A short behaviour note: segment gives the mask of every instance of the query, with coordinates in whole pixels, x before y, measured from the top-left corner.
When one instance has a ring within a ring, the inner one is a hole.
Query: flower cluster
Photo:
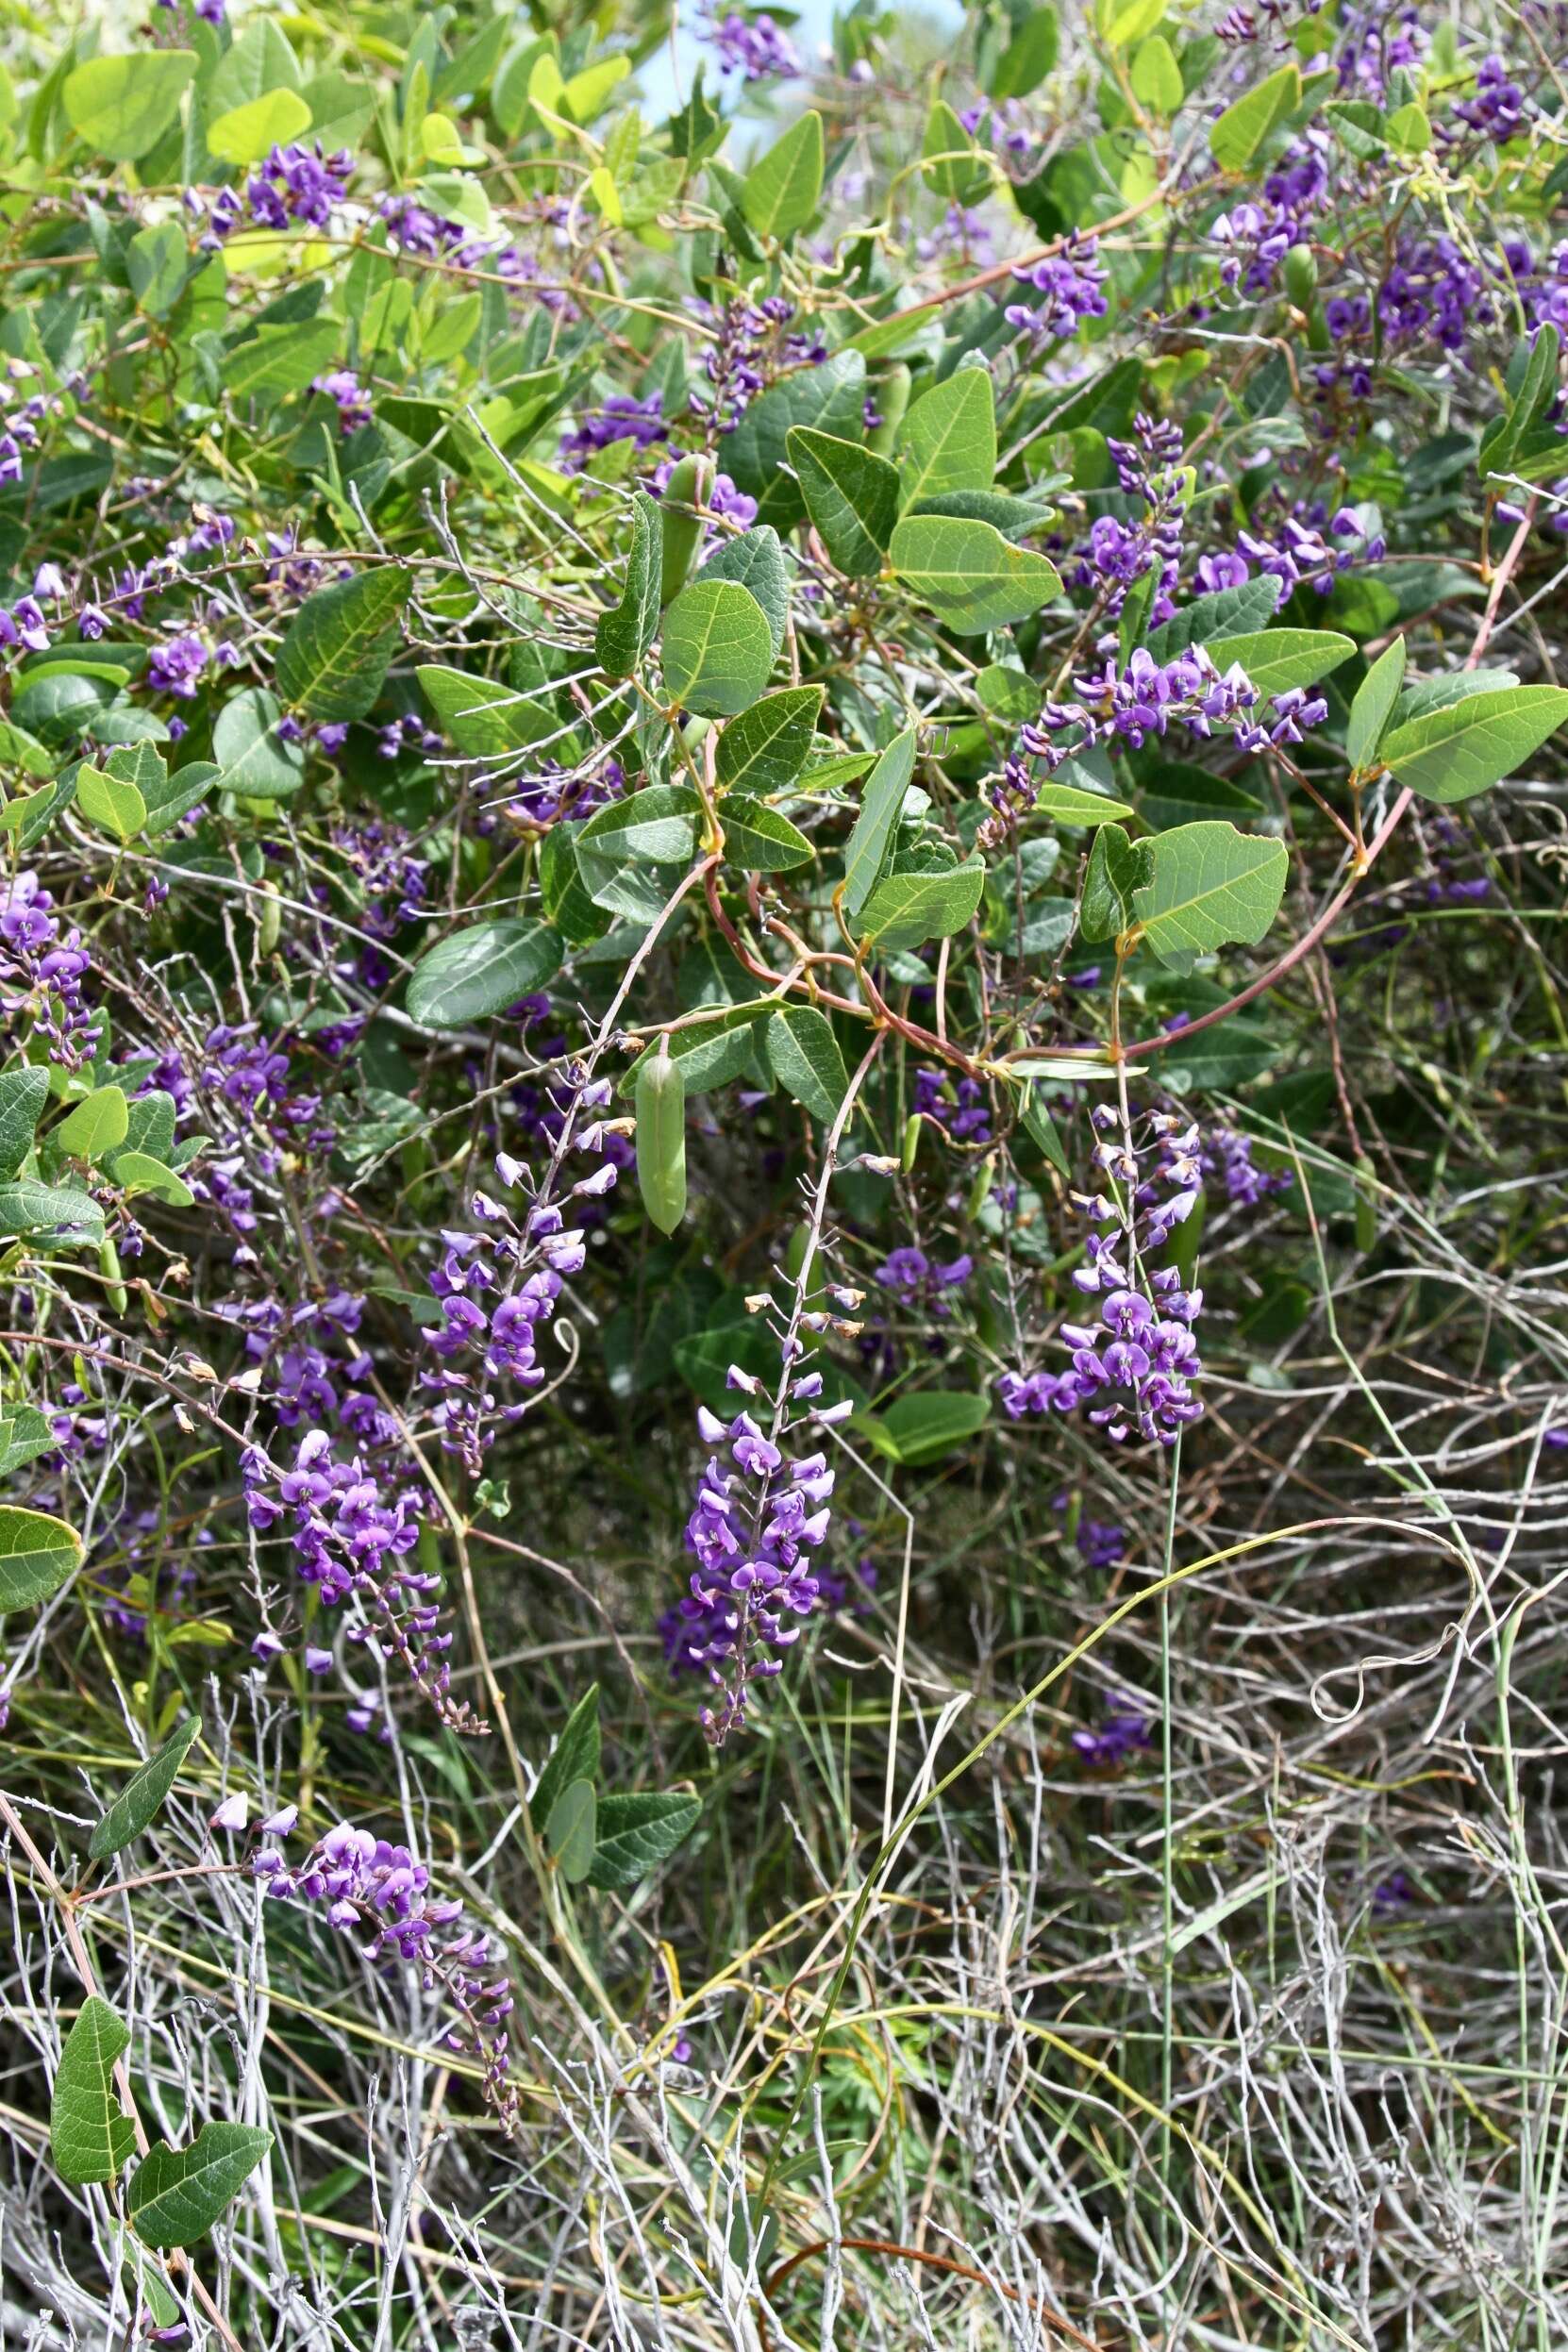
[[[1199,1130],[1162,1111],[1146,1114],[1141,1137],[1110,1105],[1095,1110],[1094,1165],[1111,1182],[1111,1192],[1074,1197],[1092,1226],[1086,1241],[1087,1264],[1072,1277],[1081,1293],[1099,1298],[1099,1326],[1064,1324],[1059,1336],[1071,1356],[1069,1368],[1059,1373],[1004,1374],[996,1386],[1009,1417],[1090,1408],[1088,1418],[1118,1443],[1136,1432],[1144,1439],[1168,1446],[1203,1410],[1191,1384],[1202,1370],[1193,1328],[1202,1306],[1202,1292],[1184,1289],[1178,1269],[1150,1263],[1191,1213],[1202,1189]]]
[[[1127,1548],[1126,1530],[1117,1524],[1099,1521],[1079,1512],[1076,1517],[1074,1500],[1064,1492],[1054,1498],[1053,1509],[1065,1522],[1080,1559],[1086,1567],[1095,1570],[1115,1566],[1126,1557]]]
[[[11,355],[0,366],[0,485],[22,481],[25,453],[39,448],[42,424],[60,411],[65,402],[78,397],[86,388],[86,376],[75,372],[64,377],[55,392],[23,391],[36,380],[39,372],[31,361]],[[24,396],[13,403],[13,394],[21,392]]]
[[[298,1865],[290,1865],[280,1842],[263,1843],[252,1859],[252,1871],[270,1898],[325,1906],[328,1924],[342,1931],[364,1929],[370,1937],[364,1956],[373,1961],[411,1963],[419,1969],[425,1991],[440,1990],[456,2013],[444,2035],[446,2048],[476,2058],[483,2066],[482,2094],[510,2125],[515,2113],[515,2094],[508,2088],[509,2043],[506,2022],[514,2005],[512,1989],[484,1934],[462,1925],[462,1905],[432,1896],[428,1869],[406,1847],[343,1823],[325,1833]],[[264,1835],[282,1841],[293,1825],[293,1810],[288,1809],[262,1826]]]
[[[1086,1761],[1100,1768],[1118,1765],[1139,1751],[1147,1751],[1152,1745],[1152,1723],[1146,1708],[1138,1700],[1126,1698],[1107,1712],[1097,1728],[1080,1726],[1072,1733],[1072,1745]]]
[[[703,1710],[703,1729],[716,1747],[743,1722],[750,1684],[776,1676],[822,1594],[809,1555],[827,1538],[834,1475],[821,1453],[792,1460],[743,1410],[728,1426],[701,1407],[697,1426],[707,1443],[726,1447],[733,1468],[724,1467],[716,1454],[708,1461],[686,1530],[686,1547],[696,1562],[688,1592],[659,1623],[671,1673],[698,1673],[724,1694],[719,1706]],[[821,1394],[821,1376],[809,1373],[791,1384],[791,1400],[803,1402]],[[831,1408],[819,1420],[840,1417]],[[749,1375],[738,1384],[754,1387]]]
[[[976,1145],[988,1143],[992,1141],[991,1109],[981,1080],[966,1076],[954,1077],[947,1072],[926,1067],[914,1072],[912,1113],[940,1126],[952,1141]]]
[[[247,1515],[252,1529],[263,1534],[290,1514],[297,1572],[329,1609],[354,1598],[363,1615],[349,1636],[400,1660],[412,1682],[452,1730],[468,1734],[485,1729],[467,1702],[454,1699],[450,1693],[449,1634],[439,1630],[439,1576],[410,1563],[430,1502],[423,1482],[405,1474],[385,1481],[363,1455],[340,1458],[326,1430],[313,1427],[298,1444],[292,1468],[280,1471],[262,1446],[249,1445],[242,1461]]]
[[[425,1373],[424,1383],[437,1397],[432,1415],[442,1445],[477,1474],[496,1426],[515,1422],[526,1408],[521,1400],[503,1404],[493,1381],[531,1393],[545,1379],[537,1355],[537,1327],[553,1318],[565,1278],[581,1271],[587,1253],[582,1223],[585,1209],[615,1188],[620,1169],[605,1122],[575,1126],[577,1111],[603,1109],[611,1099],[609,1082],[577,1077],[549,1170],[519,1221],[503,1203],[481,1192],[474,1194],[470,1209],[480,1229],[442,1231],[443,1254],[429,1284],[441,1306],[442,1322],[425,1335],[441,1368]],[[591,1155],[599,1164],[555,1197],[561,1164],[570,1147]],[[493,1165],[508,1189],[529,1190],[529,1172],[508,1153],[500,1153]]]
[[[1020,731],[1022,752],[1054,769],[1076,748],[1101,743],[1137,748],[1179,724],[1193,740],[1207,739],[1218,728],[1229,729],[1244,750],[1265,750],[1271,742],[1300,741],[1299,728],[1327,714],[1322,698],[1310,702],[1296,689],[1276,698],[1276,728],[1267,731],[1247,717],[1261,697],[1239,663],[1222,675],[1204,648],[1190,648],[1161,664],[1144,647],[1137,647],[1124,671],[1109,657],[1102,672],[1076,676],[1070,703],[1046,703],[1038,721],[1026,724]]]
[[[338,410],[340,429],[346,436],[372,422],[372,405],[370,395],[351,370],[340,369],[315,378],[310,389],[332,400]]]
[[[907,1245],[893,1250],[878,1270],[877,1282],[909,1306],[922,1306],[939,1319],[951,1312],[946,1293],[964,1286],[974,1271],[973,1258],[966,1252],[945,1264],[933,1261],[919,1248]]]
[[[343,200],[356,160],[347,148],[328,155],[318,142],[310,146],[296,142],[274,146],[246,185],[243,206],[235,191],[222,191],[213,210],[212,228],[220,238],[226,237],[243,217],[246,207],[256,225],[280,232],[293,225],[325,228],[330,225],[334,208]]]
[[[0,982],[7,990],[0,1006],[8,1022],[22,1015],[30,1018],[34,1035],[44,1042],[50,1061],[73,1071],[94,1059],[102,1029],[101,1018],[86,1004],[82,984],[91,969],[91,956],[75,926],[62,938],[51,893],[41,886],[35,872],[25,868],[10,880],[0,914]]]
[[[1096,261],[1096,241],[1092,235],[1079,242],[1076,231],[1063,250],[1033,263],[1014,265],[1013,278],[1030,287],[1040,298],[1035,304],[1019,301],[1006,307],[1007,322],[1040,342],[1071,338],[1085,320],[1105,316],[1109,306],[1105,292],[1106,274]]]
[[[1253,1139],[1236,1130],[1218,1126],[1209,1129],[1203,1139],[1201,1159],[1204,1174],[1217,1176],[1223,1181],[1227,1200],[1234,1206],[1253,1207],[1271,1195],[1288,1190],[1293,1178],[1288,1169],[1267,1171],[1255,1166]]]
[[[559,455],[563,471],[579,472],[591,456],[619,441],[632,440],[640,451],[669,438],[669,426],[662,415],[662,395],[657,390],[642,399],[616,392],[607,396],[600,409],[581,414],[574,430],[562,439]]]
[[[739,72],[746,82],[794,76],[801,72],[801,61],[782,27],[766,11],[748,16],[731,8],[721,17],[713,8],[698,19],[697,37],[711,46],[722,75]]]
[[[753,398],[782,370],[801,364],[819,364],[828,357],[826,344],[817,333],[786,330],[795,314],[794,305],[781,295],[769,295],[758,303],[740,301],[719,308],[704,303],[692,303],[692,311],[714,331],[703,353],[704,383],[693,387],[689,395],[690,409],[716,434],[732,432]]]

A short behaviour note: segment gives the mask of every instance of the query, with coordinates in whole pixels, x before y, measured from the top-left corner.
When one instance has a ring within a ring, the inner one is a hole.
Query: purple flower
[[[1108,304],[1104,291],[1105,274],[1095,259],[1096,241],[1092,235],[1080,242],[1075,230],[1064,250],[1032,264],[1015,264],[1012,276],[1043,298],[1037,306],[1020,301],[1006,307],[1007,321],[1040,342],[1072,337],[1085,319],[1106,316]]]
[[[50,1060],[70,1071],[94,1059],[102,1020],[85,1002],[83,987],[92,960],[76,928],[61,939],[51,894],[40,887],[36,872],[25,869],[9,883],[0,912],[0,986],[11,992],[0,996],[0,1009],[9,1021],[21,1015],[31,1019],[34,1034],[44,1041]]]
[[[776,1676],[821,1594],[809,1555],[826,1537],[834,1476],[821,1454],[789,1461],[745,1411],[726,1426],[703,1408],[698,1427],[709,1443],[727,1444],[734,1470],[725,1469],[716,1454],[706,1465],[686,1532],[686,1546],[696,1561],[687,1594],[661,1619],[659,1627],[672,1674],[698,1673],[725,1695],[719,1708],[704,1710],[702,1723],[714,1746],[742,1723],[750,1683]]]
[[[744,14],[732,8],[721,18],[712,7],[696,21],[696,36],[712,47],[722,75],[739,72],[747,83],[773,77],[791,77],[802,72],[800,60],[783,29],[769,13]]]
[[[662,416],[662,394],[657,391],[641,400],[624,393],[608,394],[600,410],[582,413],[574,430],[561,439],[560,457],[564,472],[578,472],[591,455],[619,441],[631,439],[641,450],[669,437],[669,427]]]
[[[342,200],[354,167],[354,157],[347,148],[328,156],[319,142],[309,147],[297,143],[273,147],[259,172],[248,182],[244,197],[258,225],[281,231],[295,224],[324,228],[329,226],[334,207]],[[215,213],[214,225],[221,237],[236,224],[228,218],[221,225]]]
[[[1152,1722],[1145,1709],[1136,1700],[1125,1699],[1103,1717],[1097,1729],[1081,1726],[1072,1733],[1072,1745],[1086,1761],[1097,1767],[1110,1767],[1121,1763],[1133,1754],[1152,1747]]]
[[[337,406],[341,429],[345,436],[372,421],[372,406],[370,396],[352,371],[342,369],[313,379],[311,389],[329,397]]]
[[[367,1959],[390,1965],[401,1961],[417,1967],[425,1989],[441,1991],[456,2015],[444,2037],[447,2048],[477,2058],[483,2064],[482,2093],[510,2129],[516,2119],[516,2096],[508,2082],[509,2039],[506,2022],[514,2005],[512,1987],[492,1953],[489,1939],[464,1923],[461,1904],[433,1896],[428,1869],[407,1848],[343,1823],[328,1831],[294,1867],[276,1844],[263,1845],[253,1858],[252,1870],[269,1898],[323,1906],[329,1925],[341,1931],[362,1930],[370,1940],[361,1947]],[[294,1808],[275,1818],[292,1828]]]
[[[1192,1211],[1202,1185],[1199,1129],[1158,1111],[1124,1131],[1119,1111],[1106,1105],[1095,1111],[1094,1166],[1114,1189],[1109,1193],[1076,1196],[1092,1227],[1085,1243],[1087,1263],[1073,1276],[1079,1293],[1099,1299],[1099,1326],[1063,1324],[1058,1340],[1070,1353],[1070,1367],[1061,1373],[1003,1374],[997,1384],[999,1400],[1009,1418],[1090,1408],[1087,1417],[1117,1443],[1135,1434],[1166,1446],[1203,1410],[1191,1383],[1202,1369],[1192,1327],[1203,1305],[1201,1291],[1185,1291],[1177,1269],[1150,1264]]]
[[[153,692],[169,693],[182,699],[194,698],[200,678],[211,658],[208,647],[198,635],[187,631],[163,643],[153,646],[149,660],[146,681]]]

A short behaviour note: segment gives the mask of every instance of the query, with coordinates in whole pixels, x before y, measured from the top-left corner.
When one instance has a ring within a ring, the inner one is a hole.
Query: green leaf
[[[1258,798],[1232,782],[1185,761],[1156,761],[1141,792],[1141,812],[1148,827],[1157,830],[1211,817],[1227,817],[1246,822],[1261,813],[1262,804]]]
[[[569,1884],[578,1884],[587,1877],[594,1857],[597,1802],[593,1783],[585,1777],[569,1782],[555,1801],[546,1825],[546,1839],[562,1877]]]
[[[605,1796],[598,1808],[598,1840],[588,1882],[597,1890],[609,1890],[637,1882],[670,1854],[688,1837],[700,1813],[700,1799],[688,1793],[653,1792]]]
[[[993,663],[981,670],[974,682],[981,702],[987,709],[1008,724],[1015,726],[1035,719],[1043,700],[1043,688],[1017,664]]]
[[[983,1394],[928,1390],[908,1394],[896,1400],[871,1426],[882,1442],[881,1448],[902,1466],[916,1467],[942,1458],[976,1435],[990,1421],[990,1399]]]
[[[1144,939],[1161,961],[1169,962],[1233,942],[1256,943],[1270,927],[1282,899],[1288,870],[1288,855],[1283,842],[1243,833],[1221,820],[1182,826],[1154,838],[1152,879],[1135,892],[1135,912]]]
[[[435,943],[419,959],[408,983],[407,1007],[409,1017],[425,1028],[459,1028],[497,1014],[541,986],[559,968],[564,946],[559,935],[548,923],[512,918],[474,926]]]
[[[886,952],[913,949],[930,939],[947,937],[966,926],[977,909],[985,881],[984,862],[976,859],[956,867],[933,873],[892,873],[876,886],[859,915],[862,936]]]
[[[0,1233],[59,1246],[99,1246],[104,1239],[103,1212],[88,1193],[67,1186],[49,1186],[27,1179],[0,1184]]]
[[[151,1759],[131,1778],[96,1825],[88,1847],[92,1860],[103,1860],[120,1852],[147,1827],[168,1796],[186,1756],[200,1732],[200,1719],[192,1715],[183,1720]]]
[[[1222,673],[1238,662],[1264,696],[1272,697],[1290,689],[1309,687],[1340,666],[1356,652],[1354,641],[1341,633],[1286,627],[1224,637],[1209,644],[1206,651]]]
[[[791,1006],[773,1014],[767,1023],[766,1046],[770,1065],[776,1079],[814,1117],[829,1125],[836,1118],[848,1086],[848,1075],[839,1044],[827,1019],[817,1008]]]
[[[987,192],[993,181],[990,167],[954,110],[943,99],[934,99],[927,114],[921,148],[922,176],[929,188],[949,205],[970,205]]]
[[[223,392],[236,404],[254,399],[269,404],[303,390],[333,364],[342,328],[330,319],[297,325],[265,323],[222,360]]]
[[[1401,784],[1426,799],[1447,805],[1470,799],[1509,776],[1568,722],[1568,689],[1535,684],[1477,694],[1395,726],[1381,742],[1380,758]]]
[[[764,697],[724,727],[718,739],[715,777],[722,792],[742,787],[747,793],[761,795],[783,791],[796,780],[809,757],[825,692],[820,686],[786,689]]]
[[[547,698],[516,690],[486,676],[440,665],[422,665],[415,671],[419,684],[459,752],[475,759],[501,758],[558,733],[559,722],[549,710]]]
[[[127,842],[146,826],[147,809],[140,792],[134,784],[115,779],[85,762],[77,772],[76,804],[87,820],[123,844]]]
[[[167,833],[203,801],[220,778],[221,770],[214,761],[192,761],[170,773],[158,759],[156,778],[139,784],[147,812],[143,831],[153,841]],[[118,751],[108,760],[108,773],[113,774],[121,755]],[[151,745],[141,745],[137,750],[151,750]]]
[[[761,609],[769,626],[772,659],[776,659],[783,642],[790,608],[790,578],[778,535],[771,525],[763,524],[724,542],[702,566],[697,577],[699,583],[729,579],[750,592]]]
[[[1056,65],[1059,45],[1059,28],[1055,9],[1049,6],[1033,8],[1023,19],[991,77],[990,92],[998,99],[1026,97],[1043,81]]]
[[[46,1067],[22,1067],[0,1073],[0,1180],[14,1177],[31,1147],[38,1122],[48,1097],[49,1078]]]
[[[730,793],[722,805],[726,859],[729,862],[751,872],[765,873],[791,871],[812,859],[812,842],[788,819],[763,803],[744,794]]]
[[[143,2244],[160,2251],[188,2247],[197,2242],[226,2210],[235,2194],[273,2144],[270,2131],[230,2123],[208,2122],[189,2147],[176,2149],[162,2142],[152,2146],[127,2184],[126,2203],[133,2228]]]
[[[848,577],[871,576],[880,571],[897,515],[900,478],[893,464],[859,444],[806,427],[791,428],[787,446],[812,522],[836,567]]]
[[[1051,1118],[1039,1084],[1026,1083],[1022,1090],[1021,1116],[1025,1128],[1047,1159],[1063,1176],[1072,1177],[1072,1167],[1055,1124]]]
[[[260,161],[274,145],[287,145],[311,124],[311,108],[295,90],[277,89],[226,110],[206,125],[205,136],[209,151],[215,158],[242,167]]]
[[[175,121],[183,95],[199,63],[195,52],[186,49],[147,49],[132,55],[95,58],[71,71],[64,82],[60,96],[71,126],[97,152],[117,160],[133,161],[149,153]]]
[[[658,505],[644,492],[637,492],[633,498],[633,540],[619,602],[614,609],[600,615],[595,626],[595,656],[608,676],[618,678],[631,676],[653,643],[658,629],[661,574],[661,522]]]
[[[542,1773],[530,1803],[530,1813],[536,1827],[544,1827],[561,1793],[574,1779],[594,1780],[599,1768],[601,1743],[598,1683],[593,1683],[575,1706]]]
[[[245,690],[224,706],[213,724],[212,747],[224,788],[249,798],[280,798],[297,790],[305,775],[304,746],[279,733],[284,713],[275,696],[268,690],[258,687]]]
[[[1168,119],[1180,108],[1185,93],[1181,69],[1168,41],[1156,32],[1143,42],[1132,61],[1129,78],[1134,96],[1158,114]]]
[[[268,17],[253,17],[214,67],[202,92],[210,113],[218,116],[277,89],[298,89],[301,78],[299,65],[288,39],[280,25]]]
[[[1119,824],[1104,825],[1095,836],[1085,876],[1079,909],[1079,931],[1085,942],[1098,942],[1121,935],[1130,929],[1134,921],[1134,902],[1138,891],[1148,888],[1153,882],[1153,851],[1150,842],[1133,843]]]
[[[108,1084],[97,1088],[75,1105],[64,1120],[49,1132],[49,1143],[68,1156],[94,1162],[125,1143],[129,1129],[128,1099],[119,1085]]]
[[[664,679],[670,693],[688,709],[704,716],[727,715],[743,710],[762,694],[775,659],[769,620],[753,593],[734,581],[698,579],[682,591],[665,614],[662,636]]]
[[[52,2093],[50,2119],[51,2152],[59,2178],[74,2186],[106,2183],[115,2178],[135,2145],[135,2123],[122,2109],[113,2079],[114,2066],[129,2045],[130,2032],[110,2006],[95,1993],[88,1995],[65,2041]]]
[[[825,146],[822,118],[813,110],[807,110],[743,176],[741,200],[747,223],[760,235],[781,240],[806,225],[814,215],[821,196],[825,169]]]
[[[1227,172],[1244,172],[1273,129],[1302,103],[1303,90],[1299,67],[1293,62],[1279,69],[1224,109],[1209,129],[1209,148],[1215,163]]]
[[[1282,583],[1271,574],[1233,587],[1203,594],[1150,631],[1144,642],[1152,658],[1163,664],[1193,644],[1202,645],[1228,632],[1261,630],[1277,607]]]
[[[1346,734],[1346,755],[1353,770],[1361,771],[1372,765],[1403,685],[1406,664],[1406,641],[1397,635],[1365,676],[1351,703]]]
[[[961,367],[914,403],[906,413],[898,433],[896,446],[906,509],[920,499],[956,492],[991,490],[995,468],[996,443],[993,392],[990,371],[982,367]]]
[[[806,365],[792,371],[749,404],[737,427],[718,442],[718,463],[741,490],[759,500],[758,520],[784,531],[804,517],[806,509],[800,488],[788,465],[787,435],[792,426],[806,425],[841,437],[852,437],[861,432],[866,363],[859,350],[844,350],[817,366]]]
[[[865,785],[860,811],[845,847],[844,903],[851,917],[858,914],[873,892],[885,864],[913,770],[916,746],[914,729],[906,729],[882,752]]]
[[[83,1549],[80,1538],[64,1523],[44,1513],[6,1505],[0,1506],[0,1613],[39,1604],[61,1589],[80,1564]]]
[[[1069,785],[1047,784],[1042,787],[1035,801],[1035,811],[1074,826],[1091,827],[1107,824],[1133,813],[1130,805],[1103,794]]]
[[[658,866],[688,864],[694,851],[701,804],[694,791],[688,785],[651,786],[599,809],[575,831],[579,856],[585,848],[601,858]]]
[[[651,1223],[666,1237],[676,1231],[684,1218],[687,1201],[685,1082],[679,1062],[671,1056],[667,1038],[663,1038],[638,1064],[634,1093],[636,1118],[636,1164],[641,1198]]]
[[[188,1208],[193,1205],[195,1194],[178,1175],[152,1156],[131,1148],[117,1153],[111,1172],[115,1182],[129,1197],[146,1193],[171,1207]]]
[[[892,533],[892,559],[895,574],[958,634],[975,634],[1030,617],[1054,601],[1060,592],[1059,575],[1045,558],[1007,542],[994,527],[982,522],[943,517],[906,515]]]
[[[674,1031],[667,1040],[672,1056],[679,1062],[687,1099],[732,1080],[752,1066],[759,1017],[756,1009],[738,1009],[693,1026]],[[623,1095],[635,1093],[636,1079],[655,1050],[651,1047],[621,1082],[618,1090]]]
[[[286,704],[318,721],[340,722],[363,718],[376,702],[400,635],[398,620],[410,591],[410,575],[390,566],[364,571],[312,593],[298,611],[278,652],[275,674],[277,691]]]
[[[129,243],[125,259],[126,274],[138,306],[146,315],[157,318],[165,315],[174,306],[183,289],[191,259],[184,230],[175,222],[166,222],[140,232]]]

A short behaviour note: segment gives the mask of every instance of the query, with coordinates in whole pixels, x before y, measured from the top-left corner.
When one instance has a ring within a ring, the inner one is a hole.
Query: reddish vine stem
[[[813,2241],[776,2267],[764,2284],[764,2295],[771,2302],[778,2286],[793,2272],[817,2256],[834,2249],[871,2253],[919,2263],[987,2286],[1012,2302],[1026,2305],[1051,2329],[1085,2352],[1104,2352],[1104,2346],[1037,2299],[954,2258],[882,2239],[844,2237]],[[767,2352],[765,2322],[759,2327]]]

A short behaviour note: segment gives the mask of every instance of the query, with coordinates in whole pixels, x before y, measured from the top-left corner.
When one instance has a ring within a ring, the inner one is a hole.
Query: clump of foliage
[[[339,6],[322,13],[164,0],[137,32],[13,13],[0,81],[0,1712],[8,1894],[3,2328],[30,2344],[1378,2346],[1561,2342],[1562,1844],[1549,1797],[1561,1738],[1562,983],[1568,120],[1559,10],[995,0],[923,26],[855,0],[824,42],[790,14]]]

